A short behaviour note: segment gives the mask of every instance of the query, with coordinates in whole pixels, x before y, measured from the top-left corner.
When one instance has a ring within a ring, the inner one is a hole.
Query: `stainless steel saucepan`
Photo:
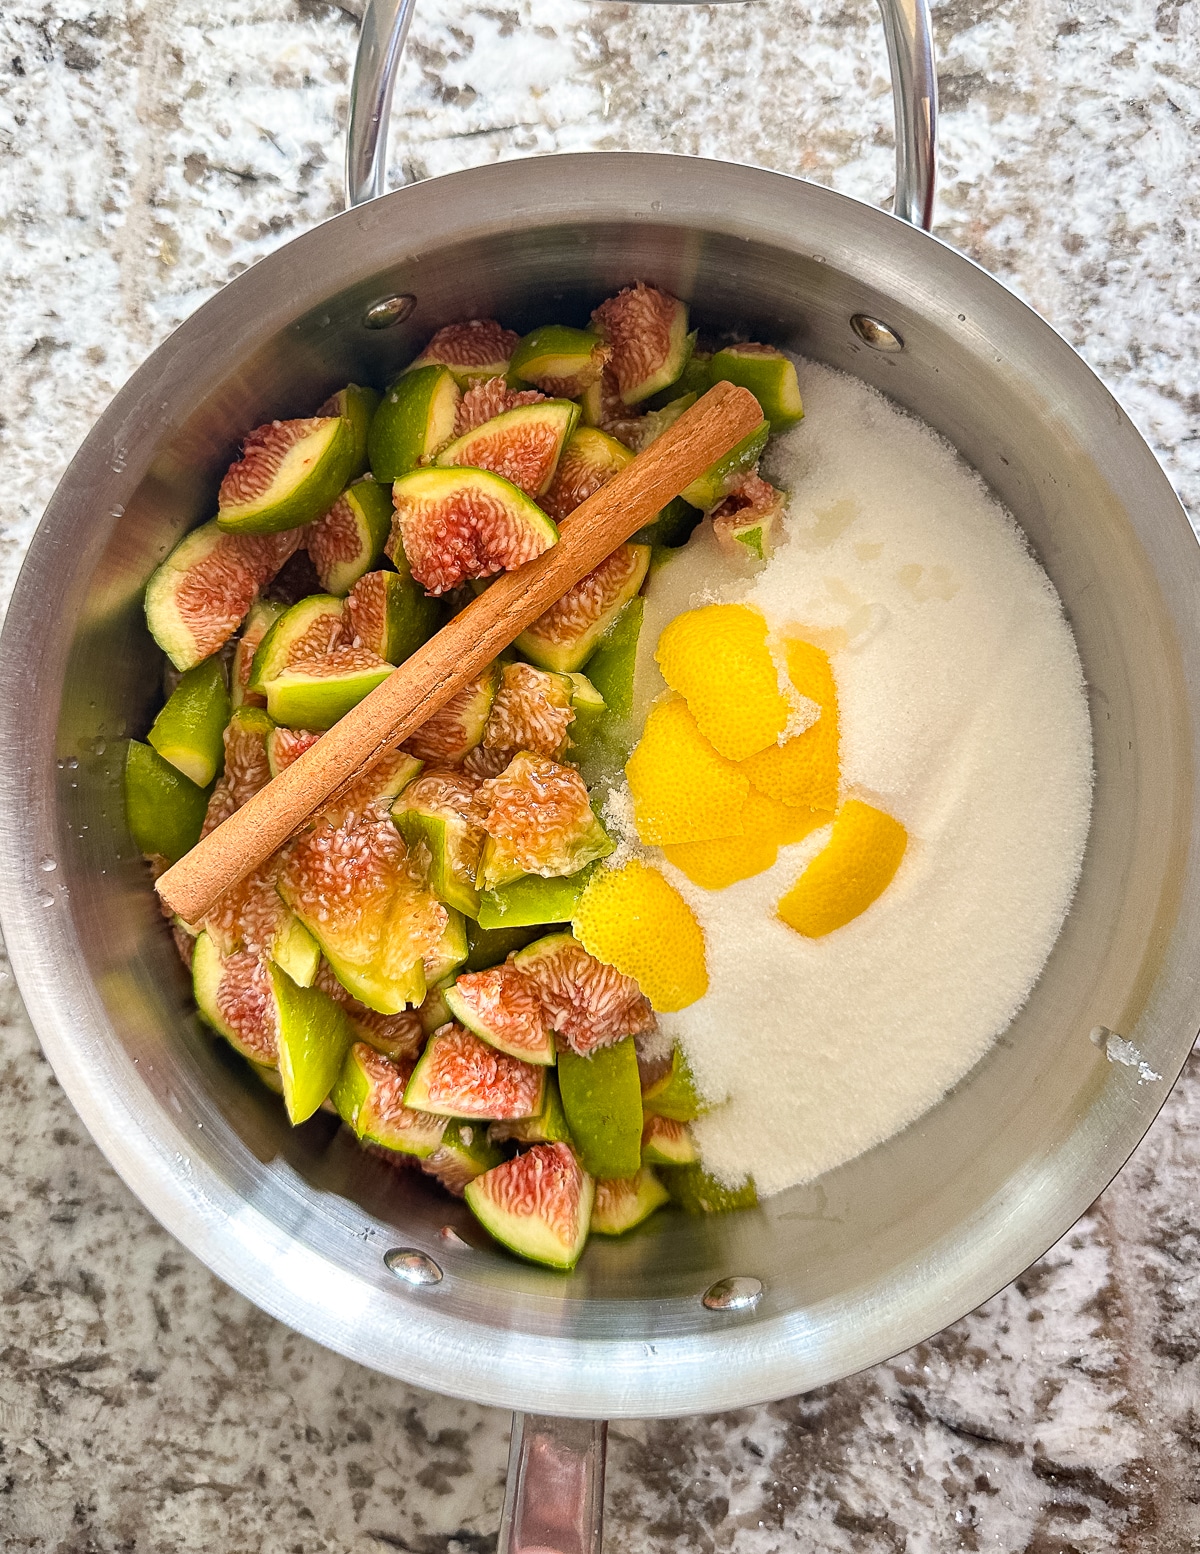
[[[884,0],[899,125],[896,216],[791,177],[721,162],[645,153],[558,155],[448,175],[380,197],[384,126],[410,0],[376,0],[365,18],[350,134],[349,209],[245,272],[177,330],[118,394],[63,478],[35,536],[0,640],[0,911],[22,993],[54,1070],[100,1147],[150,1211],[217,1274],[284,1322],[360,1362],[427,1388],[532,1413],[515,1429],[507,1547],[585,1550],[596,1542],[602,1477],[602,1427],[577,1421],[720,1410],[806,1390],[888,1357],[961,1316],[1031,1263],[1082,1212],[1136,1147],[1184,1062],[1197,1031],[1198,841],[1195,759],[1200,712],[1200,550],[1164,474],[1119,405],[1060,337],[995,280],[931,236],[935,87],[925,0]],[[349,379],[383,381],[442,323],[492,315],[521,330],[553,316],[567,320],[637,276],[687,298],[697,322],[788,345],[876,385],[947,437],[1015,514],[1065,602],[1090,686],[1096,765],[1094,820],[1078,898],[1031,1000],[985,1060],[931,1113],[878,1149],[753,1211],[700,1222],[665,1213],[627,1241],[593,1246],[569,1278],[528,1266],[486,1246],[464,1210],[415,1175],[390,1171],[320,1117],[293,1132],[274,1098],[198,1026],[187,984],[124,826],[115,738],[147,727],[161,662],[143,624],[141,593],[151,570],[187,528],[211,516],[217,483],[243,430],[273,416],[300,416]],[[1108,1032],[1136,1046],[1143,1069],[1108,1061]]]

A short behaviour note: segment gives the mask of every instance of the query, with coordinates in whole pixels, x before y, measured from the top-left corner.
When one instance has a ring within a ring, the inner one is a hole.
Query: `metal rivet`
[[[374,329],[382,329],[390,327],[408,318],[416,307],[417,298],[410,294],[397,294],[377,301],[368,308],[363,317],[363,327]]]
[[[855,332],[863,342],[872,348],[884,352],[899,352],[905,347],[902,337],[883,322],[864,314],[856,314],[851,317],[850,323]]]
[[[412,1248],[394,1248],[385,1253],[383,1261],[390,1271],[412,1286],[426,1286],[440,1283],[443,1277],[442,1269],[428,1254]]]
[[[753,1309],[763,1296],[763,1285],[758,1279],[748,1276],[732,1276],[715,1282],[704,1294],[702,1302],[707,1309],[717,1311],[741,1311]]]

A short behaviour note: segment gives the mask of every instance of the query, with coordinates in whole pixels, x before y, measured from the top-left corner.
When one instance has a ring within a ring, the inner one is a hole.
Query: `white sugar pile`
[[[890,1136],[929,1108],[975,1064],[1024,1003],[1056,939],[1077,882],[1091,811],[1091,736],[1080,662],[1057,596],[1009,517],[946,443],[859,382],[811,364],[799,364],[807,419],[774,447],[767,475],[791,494],[786,541],[758,577],[731,582],[705,532],[654,576],[639,656],[641,703],[662,687],[650,658],[660,629],[678,611],[712,599],[746,599],[762,609],[774,630],[792,629],[829,650],[840,695],[843,794],[864,797],[903,821],[911,841],[890,889],[857,920],[823,939],[805,940],[776,919],[774,905],[830,834],[827,829],[783,850],[771,871],[714,893],[700,890],[662,863],[705,929],[711,990],[699,1003],[661,1022],[682,1043],[705,1095],[725,1102],[695,1126],[705,1164],[728,1181],[751,1171],[764,1194],[811,1179]]]

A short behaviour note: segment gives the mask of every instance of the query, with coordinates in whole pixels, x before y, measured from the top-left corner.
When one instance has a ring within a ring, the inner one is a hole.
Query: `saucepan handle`
[[[896,215],[927,230],[932,226],[936,173],[937,86],[928,0],[879,0],[889,55],[894,101],[896,144],[896,185],[893,209]],[[416,0],[367,0],[351,89],[346,175],[348,205],[358,205],[385,192],[387,133],[392,93]],[[672,3],[692,3],[696,0],[668,0]]]
[[[506,1494],[497,1554],[601,1554],[607,1425],[603,1422],[517,1414],[513,1416]]]

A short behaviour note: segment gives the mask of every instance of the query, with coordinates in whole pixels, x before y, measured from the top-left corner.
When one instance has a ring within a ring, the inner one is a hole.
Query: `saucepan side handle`
[[[506,1493],[497,1554],[601,1554],[607,1424],[603,1422],[517,1414],[513,1418]]]
[[[879,0],[887,43],[893,88],[896,135],[896,180],[894,214],[927,230],[932,226],[936,173],[937,89],[929,0]],[[388,120],[393,89],[416,0],[367,0],[351,89],[346,172],[347,204],[358,205],[385,192]],[[673,3],[696,3],[692,0],[669,0]]]

